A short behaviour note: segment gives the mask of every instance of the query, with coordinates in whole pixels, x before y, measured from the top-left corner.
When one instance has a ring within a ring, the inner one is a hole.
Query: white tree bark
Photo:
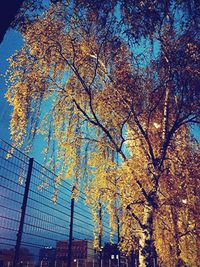
[[[153,236],[152,238],[153,230],[153,217],[154,209],[152,205],[146,204],[144,208],[144,213],[143,222],[144,228],[142,232],[141,233],[139,243],[139,266],[142,267],[153,267],[152,263],[153,261],[153,248],[154,250],[153,241]]]
[[[168,109],[169,93],[169,88],[167,88],[165,94],[164,104],[163,115],[163,120],[162,135],[162,140],[165,141],[168,128]]]

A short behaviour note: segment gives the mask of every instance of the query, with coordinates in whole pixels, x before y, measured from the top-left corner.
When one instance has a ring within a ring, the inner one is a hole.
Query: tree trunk
[[[164,142],[166,140],[166,136],[168,131],[168,110],[169,94],[169,88],[167,88],[165,94],[164,104],[163,117],[163,121],[162,134],[162,138]]]
[[[176,265],[178,266],[179,257],[181,252],[179,244],[179,239],[178,235],[179,231],[178,226],[178,218],[177,209],[176,211],[175,207],[171,206],[172,219],[173,223],[174,231],[175,245],[176,243],[175,247],[175,251],[177,264]]]
[[[155,251],[153,236],[153,217],[155,208],[149,204],[146,204],[144,208],[144,212],[143,225],[144,227],[142,232],[140,236],[139,245],[139,266],[144,267],[154,267],[156,266]]]

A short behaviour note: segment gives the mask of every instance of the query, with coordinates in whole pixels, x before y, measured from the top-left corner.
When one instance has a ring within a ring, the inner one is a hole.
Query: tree
[[[161,0],[154,3],[136,1],[134,6],[130,1],[104,1],[94,3],[93,1],[79,1],[51,6],[47,13],[27,26],[24,34],[25,46],[10,59],[10,77],[11,85],[6,96],[14,108],[11,120],[11,132],[14,144],[19,146],[23,144],[28,134],[33,137],[39,130],[48,137],[47,154],[52,146],[50,140],[56,140],[57,156],[57,168],[68,177],[74,177],[78,185],[83,172],[85,177],[88,201],[93,207],[97,235],[102,230],[98,219],[99,203],[104,203],[110,214],[110,221],[114,232],[117,228],[116,216],[120,225],[120,245],[122,250],[128,253],[139,243],[140,266],[152,266],[157,253],[161,263],[163,259],[163,243],[158,242],[161,236],[171,233],[169,242],[173,241],[176,245],[176,252],[169,246],[167,260],[171,260],[172,255],[176,255],[172,264],[177,265],[181,254],[188,260],[184,253],[187,242],[193,242],[192,250],[196,251],[196,214],[192,211],[186,226],[182,222],[182,217],[197,201],[196,192],[192,205],[175,205],[179,193],[185,199],[184,190],[179,185],[184,177],[188,177],[186,181],[188,192],[195,189],[189,182],[197,179],[186,164],[181,174],[182,167],[176,156],[183,157],[183,161],[198,150],[194,145],[188,155],[184,154],[184,150],[190,151],[189,125],[199,122],[199,69],[200,65],[199,54],[198,19],[195,12],[185,8],[187,1],[166,1],[165,6]],[[52,99],[52,104],[41,112],[41,107],[47,99]],[[141,43],[145,53],[139,56],[138,47]],[[169,225],[165,226],[163,222],[170,216]],[[168,203],[171,196],[175,202]],[[174,167],[178,163],[178,174]],[[135,25],[131,20],[136,16]],[[190,239],[191,232],[194,240]],[[58,176],[57,183],[61,182]]]

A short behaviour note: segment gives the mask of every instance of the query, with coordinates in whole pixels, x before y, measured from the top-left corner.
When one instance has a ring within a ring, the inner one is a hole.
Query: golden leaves
[[[193,169],[197,170],[197,164],[192,161],[190,168],[187,158],[191,159],[190,148],[183,140],[187,141],[186,135],[187,130],[182,127],[182,132],[172,133],[166,154],[163,158],[163,163],[159,166],[161,156],[167,140],[162,139],[163,122],[167,120],[166,136],[173,127],[179,103],[179,93],[171,94],[174,84],[168,76],[168,65],[170,61],[165,54],[159,62],[154,62],[146,68],[135,67],[133,63],[137,63],[126,42],[111,34],[109,30],[105,28],[99,32],[95,22],[91,20],[87,27],[76,17],[65,18],[69,24],[63,23],[64,19],[57,15],[56,7],[52,7],[45,15],[31,24],[24,35],[25,42],[24,48],[17,52],[10,60],[10,79],[11,85],[7,94],[7,98],[14,109],[11,121],[11,132],[14,142],[21,146],[28,132],[34,135],[38,130],[38,122],[43,116],[43,120],[39,125],[41,134],[47,136],[47,148],[44,156],[49,156],[52,145],[52,139],[55,144],[57,167],[61,175],[55,180],[55,190],[52,200],[55,204],[59,194],[59,185],[63,178],[72,180],[78,191],[80,184],[80,178],[87,180],[86,189],[87,203],[91,205],[95,224],[95,246],[98,246],[98,236],[103,230],[99,214],[100,206],[108,211],[110,218],[111,234],[117,230],[118,222],[120,226],[121,244],[122,250],[129,254],[137,243],[143,229],[137,221],[144,221],[144,206],[150,204],[152,193],[156,194],[156,202],[155,221],[153,222],[155,243],[161,260],[165,261],[166,266],[175,264],[172,259],[176,257],[174,247],[178,244],[181,248],[182,254],[185,260],[186,245],[194,243],[190,236],[174,238],[175,228],[171,207],[175,206],[178,219],[177,226],[179,232],[183,234],[183,230],[192,232],[196,221],[196,216],[194,211],[196,207],[195,176]],[[197,48],[192,42],[187,44],[186,53],[192,62],[198,59]],[[167,85],[170,89],[168,111],[163,112],[163,108],[168,105],[163,96]],[[179,48],[180,43],[176,42],[172,50],[172,42],[166,50],[172,57]],[[195,76],[197,72],[191,65],[185,70]],[[181,70],[181,75],[184,71],[179,63],[178,58],[174,72]],[[168,44],[168,36],[164,36],[163,40]],[[182,220],[186,213],[186,225]],[[47,186],[44,181],[40,189]],[[157,63],[162,65],[158,72]],[[79,192],[74,192],[73,196],[77,196]],[[124,153],[123,162],[120,154]],[[50,164],[53,161],[50,155]]]

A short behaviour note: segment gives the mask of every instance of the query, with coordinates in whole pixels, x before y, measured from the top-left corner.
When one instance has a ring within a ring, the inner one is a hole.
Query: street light
[[[111,261],[109,258],[109,267],[113,266],[112,265],[112,261],[115,257],[115,255],[111,255]]]
[[[117,253],[116,258],[118,263],[118,267],[119,267],[120,263],[119,262],[119,255]]]
[[[76,267],[78,267],[79,266],[78,261],[78,259],[74,259],[74,262],[77,262]]]
[[[118,267],[119,267],[119,255],[117,254],[118,255],[113,255],[112,253],[111,257],[111,261],[112,260],[116,259],[117,261],[117,263]],[[109,265],[109,266],[113,264],[110,263],[111,262],[109,258]]]

